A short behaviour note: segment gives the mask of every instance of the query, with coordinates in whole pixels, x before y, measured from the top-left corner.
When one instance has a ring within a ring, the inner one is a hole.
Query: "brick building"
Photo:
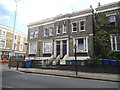
[[[92,8],[72,13],[71,14],[59,15],[52,18],[50,18],[36,22],[34,22],[28,25],[28,41],[27,56],[31,59],[44,60],[44,61],[48,60],[47,63],[49,64],[51,63],[55,65],[59,63],[62,64],[66,64],[67,61],[74,60],[75,51],[73,47],[76,43],[77,47],[77,60],[84,60],[90,58],[93,54],[93,15],[93,10]]]
[[[15,30],[15,31],[11,28],[4,25],[1,25],[0,23],[0,61],[2,58],[1,59],[2,55],[5,55],[3,56],[7,58],[5,59],[9,59],[11,57],[9,57],[11,53],[11,51],[12,53],[14,49],[14,55],[21,54],[23,55],[26,54],[26,47],[25,43],[27,42],[27,36],[23,33],[19,31]]]

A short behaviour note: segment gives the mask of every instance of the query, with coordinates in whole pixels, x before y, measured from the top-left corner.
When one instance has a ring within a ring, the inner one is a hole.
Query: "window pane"
[[[73,23],[73,27],[76,27],[76,23]]]
[[[116,17],[114,16],[110,16],[109,19],[110,22],[115,22],[116,21]]]
[[[77,31],[77,23],[72,23],[73,27],[73,31]]]
[[[34,32],[32,32],[31,31],[30,36],[31,39],[34,38]]]
[[[50,28],[50,35],[52,36],[54,33],[54,29],[52,28]]]
[[[80,30],[85,30],[85,21],[81,21],[83,22],[80,22]]]
[[[84,39],[78,39],[78,50],[80,51],[84,51]]]
[[[117,46],[117,50],[120,50],[120,36],[116,36]]]
[[[0,41],[0,48],[4,48],[5,44],[5,41]]]
[[[4,30],[2,34],[4,37],[6,33]]]
[[[35,54],[36,52],[36,43],[30,43],[30,54]]]
[[[84,51],[87,51],[86,39],[85,37],[84,42]]]
[[[115,50],[115,36],[113,36],[112,39],[113,43],[112,41],[113,45],[113,50]]]
[[[38,31],[35,31],[35,34],[34,38],[38,38]]]
[[[47,36],[48,36],[48,29],[45,29],[44,31],[44,35]]]
[[[63,27],[63,32],[66,33],[66,22],[64,22]]]
[[[81,26],[81,30],[84,30],[84,26]]]
[[[83,22],[82,20],[81,25],[84,25],[84,21]]]
[[[44,52],[47,53],[51,53],[52,51],[52,43],[51,42],[48,42],[44,43]]]

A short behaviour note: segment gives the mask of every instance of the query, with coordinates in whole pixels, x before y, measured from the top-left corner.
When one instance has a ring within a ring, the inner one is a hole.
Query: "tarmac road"
[[[45,75],[37,74],[25,73],[21,73],[15,70],[7,69],[9,68],[5,65],[3,65],[2,76],[2,87],[5,88],[118,88],[118,83],[116,82],[103,81],[95,80],[85,79],[69,78],[62,77],[56,76]]]

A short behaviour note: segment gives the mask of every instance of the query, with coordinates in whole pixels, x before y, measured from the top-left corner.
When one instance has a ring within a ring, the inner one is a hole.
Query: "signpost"
[[[76,64],[75,62],[76,66],[75,64],[76,75],[78,75],[77,70],[77,60],[76,51],[77,47],[75,43],[75,46],[72,47],[75,49],[75,60]]]

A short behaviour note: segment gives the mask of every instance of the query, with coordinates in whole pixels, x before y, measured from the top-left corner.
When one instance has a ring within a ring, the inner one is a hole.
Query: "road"
[[[101,81],[97,80],[83,79],[68,78],[55,76],[45,75],[35,74],[21,73],[15,70],[7,69],[9,68],[5,65],[3,65],[2,76],[2,84],[3,88],[118,88],[118,84],[117,82]]]

